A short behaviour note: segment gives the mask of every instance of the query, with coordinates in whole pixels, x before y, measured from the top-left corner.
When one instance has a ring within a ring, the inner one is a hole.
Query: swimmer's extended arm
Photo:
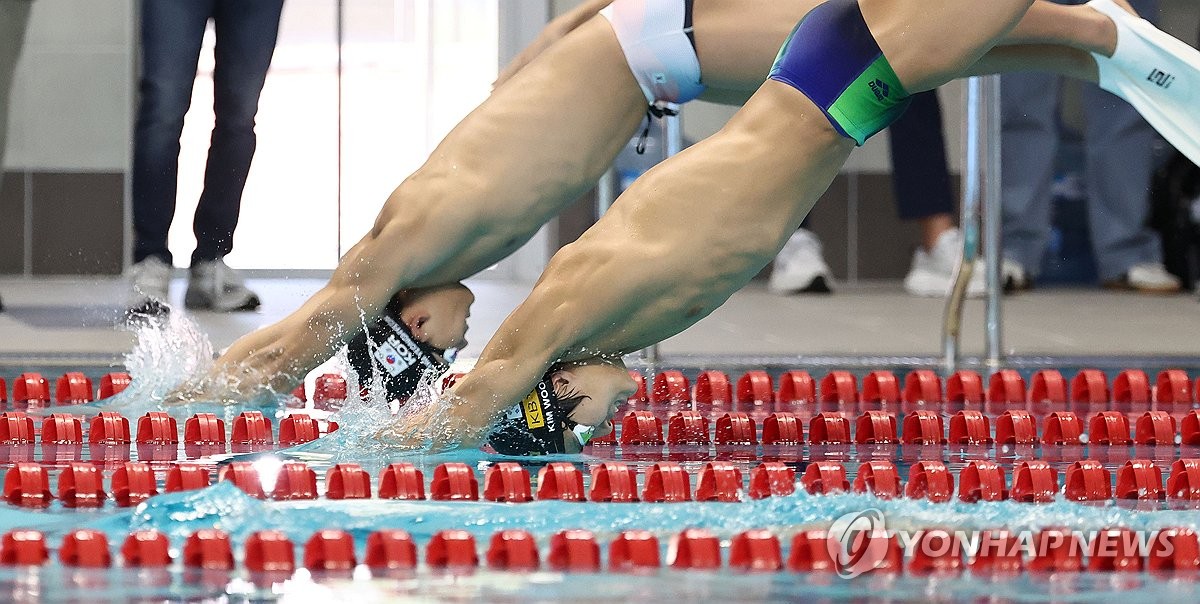
[[[413,448],[428,445],[433,452],[457,448],[474,448],[483,445],[495,420],[516,401],[520,401],[533,389],[549,367],[549,363],[542,364],[533,359],[496,359],[480,363],[458,382],[452,390],[443,395],[443,400],[414,414],[401,414],[393,424],[380,431],[376,436],[386,444],[407,448]]]
[[[536,39],[503,68],[493,84],[493,88],[499,87],[550,46],[593,17],[610,4],[614,0],[587,0],[577,8],[554,19],[547,24]]]
[[[220,401],[229,404],[245,400],[267,389],[277,392],[289,392],[314,367],[327,359],[340,347],[380,314],[395,290],[395,275],[405,273],[404,258],[386,252],[396,247],[395,238],[406,230],[404,225],[389,222],[385,211],[374,229],[345,255],[328,283],[298,309],[281,321],[243,336],[231,345],[202,380],[168,396],[167,403],[194,400]],[[408,225],[409,232],[420,232]]]

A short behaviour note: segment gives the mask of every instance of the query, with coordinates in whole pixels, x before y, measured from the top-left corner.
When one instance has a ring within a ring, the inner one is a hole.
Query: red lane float
[[[775,412],[766,417],[763,421],[762,434],[762,444],[767,445],[800,445],[803,441],[803,424],[798,416],[789,412]]]
[[[408,532],[398,529],[383,529],[371,533],[367,538],[364,562],[368,567],[375,571],[404,570],[411,570],[417,566],[417,552],[415,543]]]
[[[859,444],[895,444],[899,442],[897,435],[897,422],[894,415],[885,411],[874,410],[865,412],[856,419],[855,442]]]
[[[483,495],[486,500],[497,502],[518,503],[531,501],[533,499],[530,487],[530,476],[527,470],[518,463],[510,462],[502,462],[491,465],[485,473]]]
[[[383,499],[408,500],[422,500],[426,498],[423,473],[411,463],[392,463],[381,473],[378,496]],[[343,486],[345,482],[345,476],[343,476]]]
[[[1105,411],[1094,414],[1089,423],[1089,444],[1112,446],[1127,446],[1133,441],[1130,437],[1130,428],[1126,414],[1118,411]]]
[[[958,370],[946,380],[946,400],[953,403],[964,404],[982,404],[985,400],[985,396],[982,379],[978,373],[968,370]]]
[[[816,384],[810,374],[805,371],[791,370],[780,376],[778,389],[775,394],[775,402],[781,404],[804,403],[814,403],[816,399]]]
[[[1104,502],[1112,499],[1111,473],[1097,460],[1081,460],[1071,464],[1066,471],[1064,490],[1065,497],[1069,500],[1083,502]]]
[[[861,401],[865,403],[888,405],[900,404],[902,397],[899,382],[894,374],[889,371],[877,370],[869,373],[864,377],[862,386]]]
[[[102,376],[98,388],[97,399],[106,399],[122,392],[131,385],[132,379],[128,373],[122,372],[112,372]]]
[[[149,498],[158,494],[156,478],[152,468],[146,462],[125,462],[114,471],[111,479],[110,488],[112,496],[117,505],[123,507],[135,506]]]
[[[1032,416],[1028,411],[1014,410],[1004,411],[996,420],[995,439],[997,445],[1034,445],[1037,441],[1037,430]]]
[[[747,414],[739,412],[725,413],[717,419],[715,427],[715,442],[719,445],[740,445],[745,446],[757,444],[757,427],[754,421]]]
[[[1076,374],[1071,383],[1071,402],[1093,405],[1103,405],[1109,401],[1109,394],[1106,376],[1102,371],[1095,369],[1083,369]]]
[[[961,410],[950,418],[949,435],[949,443],[963,445],[983,445],[992,443],[991,430],[987,416],[978,411],[970,410]]]
[[[540,563],[537,546],[532,534],[524,530],[504,530],[493,534],[486,555],[486,559],[489,567],[496,570],[519,571],[533,571],[539,569]]]
[[[370,475],[358,464],[348,463],[341,463],[334,466],[326,472],[326,498],[339,500],[348,499],[366,499],[371,497]],[[447,480],[444,474],[440,476],[435,469],[434,481],[431,485],[431,490],[444,494],[456,494],[458,491],[450,492],[459,485],[457,479]],[[470,499],[478,499],[478,490],[474,475],[468,467],[467,471],[470,481]],[[461,475],[459,470],[456,476]]]
[[[869,493],[881,499],[893,499],[902,496],[903,489],[897,468],[891,461],[883,460],[873,460],[860,465],[853,485],[854,492],[863,493]]]
[[[218,529],[200,529],[189,536],[184,545],[182,552],[184,567],[216,571],[228,571],[234,569],[234,561],[230,538],[225,532]]]
[[[741,470],[735,465],[727,462],[717,461],[706,463],[699,475],[695,492],[695,501],[704,501],[735,502],[741,501],[743,482]]]
[[[326,529],[314,533],[305,544],[303,555],[304,567],[310,571],[327,572],[352,571],[357,564],[354,541],[352,535],[342,530]]]
[[[598,572],[600,568],[600,550],[594,536],[590,531],[582,530],[565,530],[556,533],[551,537],[549,553],[547,559],[548,566],[554,571],[581,572]]]
[[[128,419],[115,412],[101,412],[90,420],[88,439],[89,444],[122,445],[127,445],[131,443],[130,425]]]
[[[693,399],[697,404],[709,404],[722,405],[731,403],[733,399],[733,389],[728,376],[724,372],[712,370],[703,371],[697,376],[694,390]]]
[[[926,499],[933,503],[944,503],[950,501],[954,492],[954,478],[943,462],[937,461],[922,461],[913,465],[910,469],[905,491],[906,497],[914,499]]]
[[[820,402],[844,405],[852,405],[858,403],[858,396],[857,383],[854,375],[846,371],[834,371],[829,373],[821,380],[819,392],[820,396]]]
[[[661,372],[655,376],[650,394],[650,402],[657,404],[682,403],[690,402],[690,384],[682,372],[674,370]]]
[[[668,560],[667,564],[673,568],[683,570],[715,570],[721,568],[720,540],[710,532],[705,529],[684,529],[680,534],[672,536],[668,550]]]
[[[942,382],[937,373],[931,370],[913,370],[906,376],[903,394],[903,402],[911,405],[922,404],[935,404],[942,401]]]
[[[138,420],[136,440],[137,444],[146,444],[165,445],[176,444],[180,441],[175,418],[164,412],[152,411],[147,413]]]
[[[185,421],[184,436],[184,445],[222,445],[226,444],[225,423],[213,413],[198,413]]]
[[[582,473],[574,464],[567,462],[553,462],[539,469],[537,496],[539,500],[553,499],[580,502],[585,501],[584,484]]]
[[[788,465],[778,462],[764,462],[752,469],[750,475],[748,495],[753,499],[760,499],[775,496],[789,496],[795,492],[795,470]]]
[[[55,390],[55,401],[57,405],[73,405],[89,403],[93,401],[92,381],[85,374],[78,372],[68,372],[57,379]]]
[[[1052,369],[1046,369],[1035,372],[1031,379],[1028,401],[1032,403],[1048,403],[1054,405],[1061,405],[1068,402],[1068,386],[1060,371]]]
[[[738,380],[736,401],[741,404],[747,404],[760,405],[770,403],[774,400],[774,388],[771,377],[767,372],[759,370],[745,372]]]
[[[1140,370],[1123,370],[1114,380],[1112,386],[1112,395],[1113,401],[1119,403],[1141,405],[1151,403],[1152,397],[1149,379],[1145,372]]]

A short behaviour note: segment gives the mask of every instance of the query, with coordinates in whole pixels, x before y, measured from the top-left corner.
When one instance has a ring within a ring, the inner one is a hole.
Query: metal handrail
[[[963,250],[955,275],[954,285],[947,300],[943,323],[943,366],[947,373],[954,372],[961,360],[961,336],[963,313],[968,287],[979,253],[981,234],[984,246],[986,278],[985,341],[985,363],[991,367],[998,367],[1003,359],[1000,274],[1001,170],[1000,139],[1000,76],[971,77],[967,83],[966,115],[964,124],[965,152],[964,178],[960,225],[963,236]]]

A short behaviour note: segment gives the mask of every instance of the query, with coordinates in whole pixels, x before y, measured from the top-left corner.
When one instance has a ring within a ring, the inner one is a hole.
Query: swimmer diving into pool
[[[424,165],[397,187],[384,205],[373,229],[345,255],[328,284],[288,318],[240,338],[219,360],[200,388],[204,398],[237,403],[265,387],[283,393],[360,331],[364,313],[368,323],[380,314],[391,296],[400,289],[459,281],[500,260],[530,238],[542,225],[589,188],[646,120],[648,100],[655,114],[694,98],[738,103],[761,84],[792,25],[821,2],[814,0],[762,0],[749,11],[745,1],[616,0],[599,15],[595,13],[609,2],[593,1],[553,22],[534,45],[506,70],[492,95],[449,134]],[[1126,13],[1110,0],[1081,7],[1025,1],[1021,19],[990,53],[970,56],[973,67],[955,64],[963,74],[1039,69],[1097,81],[1129,100],[1175,145],[1200,161],[1200,124],[1192,106],[1193,92],[1200,83],[1200,60],[1194,50]],[[928,42],[911,62],[925,62],[932,73],[944,62],[942,47]],[[1158,88],[1139,74],[1161,66],[1176,79],[1170,88]],[[947,28],[946,24],[914,16],[926,29]],[[830,44],[834,41],[813,39],[806,44]]]
[[[1016,25],[1033,0],[993,0],[984,4],[957,0],[830,0],[806,14],[782,48],[766,82],[720,132],[655,167],[634,183],[592,228],[554,256],[528,299],[505,320],[471,371],[445,395],[448,404],[415,416],[402,416],[377,434],[382,441],[409,447],[417,434],[436,448],[475,446],[484,442],[498,417],[524,398],[552,365],[598,358],[616,358],[679,333],[716,309],[766,265],[828,186],[854,148],[898,118],[912,93],[931,89],[987,63],[986,52]],[[1116,57],[1124,45],[1153,34],[1108,0],[1099,0],[1091,5],[1114,16],[1119,28]],[[628,387],[628,378],[615,360],[597,387],[598,395]],[[1121,71],[1098,60],[1102,81]],[[1133,71],[1128,80],[1147,77]]]

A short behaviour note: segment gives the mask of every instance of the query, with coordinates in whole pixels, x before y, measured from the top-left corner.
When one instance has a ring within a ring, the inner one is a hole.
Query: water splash
[[[442,374],[428,372],[423,375],[413,394],[406,403],[393,412],[394,406],[381,393],[386,392],[378,373],[372,376],[372,385],[365,396],[355,382],[353,372],[348,373],[348,398],[340,409],[331,418],[339,424],[338,430],[319,439],[282,451],[284,455],[301,456],[310,460],[322,458],[334,463],[349,461],[371,465],[381,465],[385,460],[436,453],[433,445],[436,436],[444,431],[438,418],[445,417],[449,403],[440,386]]]
[[[172,309],[168,314],[127,323],[125,327],[135,332],[136,342],[131,351],[125,355],[124,367],[133,379],[127,388],[113,397],[82,405],[29,410],[31,414],[68,413],[90,416],[102,411],[117,411],[128,417],[137,417],[149,411],[166,411],[177,418],[185,418],[200,412],[214,413],[228,420],[245,408],[280,409],[285,398],[267,389],[243,404],[235,408],[213,400],[182,400],[183,404],[162,405],[169,395],[182,388],[197,389],[209,386],[236,388],[239,383],[252,380],[258,383],[266,383],[256,375],[229,376],[226,384],[205,384],[206,374],[212,368],[215,358],[213,345],[199,325],[177,309]]]

